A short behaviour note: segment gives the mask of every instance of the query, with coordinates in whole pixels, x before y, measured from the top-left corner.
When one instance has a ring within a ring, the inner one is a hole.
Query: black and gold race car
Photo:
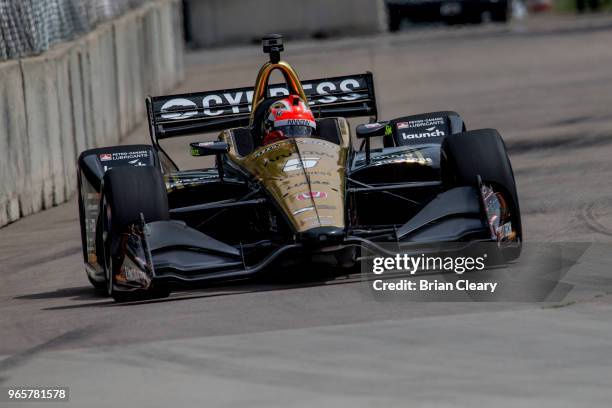
[[[522,233],[519,205],[512,169],[501,136],[493,129],[467,130],[462,118],[455,112],[432,112],[379,122],[372,73],[302,81],[288,63],[281,61],[282,37],[274,34],[263,39],[264,49],[271,59],[260,68],[254,88],[241,88],[147,98],[151,145],[127,145],[93,149],[81,153],[78,162],[78,194],[83,253],[87,275],[93,286],[120,300],[165,297],[175,285],[247,278],[271,268],[290,273],[292,263],[319,262],[349,267],[355,264],[359,248],[379,249],[386,243],[399,247],[436,242],[495,242],[508,259],[519,256]],[[307,138],[292,138],[261,146],[261,120],[271,104],[286,94],[296,94],[309,103],[317,122],[316,134]],[[216,156],[215,168],[181,171],[160,145],[160,139],[221,131],[216,141],[189,144],[193,156]],[[361,147],[356,149],[347,117],[369,117],[368,123],[357,126],[355,136]],[[271,73],[276,70],[283,74],[285,84],[268,84]],[[382,138],[382,148],[371,148],[371,138]]]

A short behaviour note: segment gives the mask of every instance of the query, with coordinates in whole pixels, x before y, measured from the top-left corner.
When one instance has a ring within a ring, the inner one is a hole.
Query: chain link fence
[[[0,0],[0,60],[8,60],[38,54],[47,50],[54,44],[70,40],[91,30],[100,23],[118,16],[130,9],[141,5],[148,0]]]

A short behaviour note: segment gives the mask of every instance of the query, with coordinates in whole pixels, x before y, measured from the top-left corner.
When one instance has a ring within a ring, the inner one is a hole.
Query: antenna
[[[280,60],[280,52],[284,51],[283,40],[283,36],[280,34],[270,34],[262,37],[262,44],[264,53],[268,53],[270,57],[270,62],[274,64],[278,63]]]

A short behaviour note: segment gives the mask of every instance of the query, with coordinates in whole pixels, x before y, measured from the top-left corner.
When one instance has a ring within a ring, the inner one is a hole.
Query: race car
[[[390,120],[379,120],[372,73],[301,81],[293,68],[279,57],[284,47],[280,34],[263,38],[263,48],[270,58],[260,69],[253,89],[249,87],[146,98],[151,145],[123,145],[82,151],[78,160],[78,197],[83,253],[87,277],[95,288],[119,301],[167,297],[173,287],[248,278],[272,269],[291,274],[293,264],[318,263],[344,268],[355,267],[361,249],[382,250],[387,243],[402,247],[433,242],[493,242],[508,261],[519,256],[522,237],[520,210],[512,169],[502,137],[493,129],[468,130],[458,113],[445,111],[405,116]],[[268,118],[271,107],[290,94],[307,103],[314,118],[314,133],[307,136],[288,137],[266,144],[262,144],[262,122]],[[220,132],[216,140],[186,144],[194,157],[215,156],[215,167],[181,171],[159,142],[164,139],[202,134]],[[354,139],[347,118],[367,117],[366,123],[356,126]],[[270,75],[279,70],[286,83],[269,84]],[[382,147],[372,148],[372,139],[379,139]]]

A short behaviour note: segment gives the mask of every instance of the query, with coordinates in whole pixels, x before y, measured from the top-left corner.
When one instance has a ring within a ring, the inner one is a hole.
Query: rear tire
[[[480,176],[483,183],[494,187],[495,191],[499,191],[508,202],[510,209],[512,226],[516,233],[517,246],[510,246],[502,248],[503,258],[507,261],[515,259],[521,254],[522,230],[520,210],[515,180],[511,164],[507,154],[506,147],[498,131],[494,129],[480,129],[454,134],[447,136],[443,144],[442,169],[442,182],[448,188],[459,186],[478,186],[478,176]]]
[[[103,196],[100,214],[102,218],[102,244],[104,255],[103,263],[106,276],[106,288],[109,295],[120,302],[166,297],[170,294],[170,290],[152,284],[149,288],[132,291],[118,291],[114,290],[116,276],[115,265],[121,262],[122,253],[120,247],[122,236],[131,225],[139,221],[142,214],[146,223],[169,219],[168,201],[164,182],[159,169],[152,167],[138,167],[126,166],[109,169],[105,174],[103,181]]]

